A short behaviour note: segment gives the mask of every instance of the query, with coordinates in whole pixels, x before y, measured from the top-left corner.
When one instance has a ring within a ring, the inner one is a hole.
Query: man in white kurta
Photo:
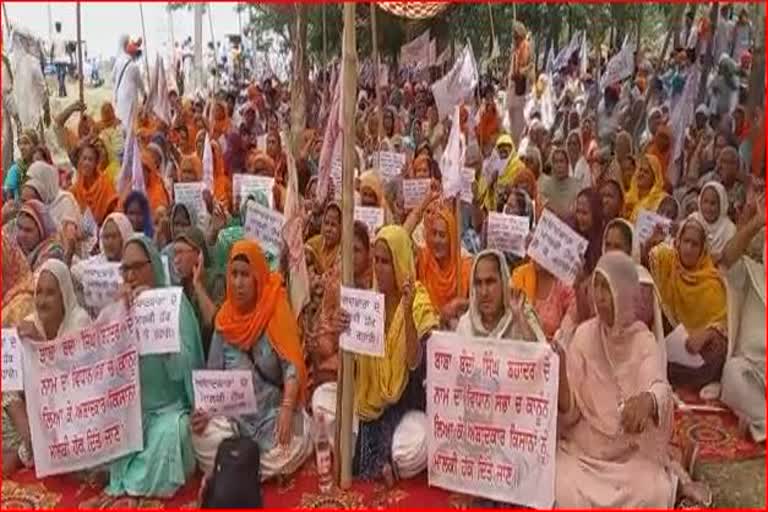
[[[122,124],[123,129],[127,131],[132,120],[131,116],[134,111],[134,106],[137,102],[139,93],[144,97],[146,94],[139,64],[131,47],[128,36],[121,36],[120,41],[120,46],[112,74],[113,96],[115,100],[116,114]]]

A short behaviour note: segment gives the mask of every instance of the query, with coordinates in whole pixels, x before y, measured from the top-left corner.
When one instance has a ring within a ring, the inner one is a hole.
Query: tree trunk
[[[306,13],[307,5],[299,3],[295,3],[295,19],[292,34],[293,71],[292,76],[291,99],[291,148],[294,158],[298,159],[299,152],[302,135],[306,127],[306,89],[307,79],[306,48],[307,32]]]

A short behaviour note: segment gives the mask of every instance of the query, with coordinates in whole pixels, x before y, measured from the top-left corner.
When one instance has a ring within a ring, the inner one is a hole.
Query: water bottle
[[[327,425],[321,412],[317,417],[315,443],[316,467],[317,467],[319,491],[322,493],[326,493],[330,492],[333,486],[333,455],[332,446],[329,437]]]

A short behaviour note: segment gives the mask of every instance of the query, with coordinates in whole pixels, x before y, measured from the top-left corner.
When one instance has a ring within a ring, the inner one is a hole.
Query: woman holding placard
[[[179,353],[140,355],[139,363],[144,450],[114,460],[109,466],[110,480],[105,492],[111,495],[122,495],[150,497],[170,497],[183,485],[195,470],[195,459],[191,440],[190,421],[193,399],[192,371],[203,367],[203,353],[198,324],[191,305],[182,293],[179,314],[179,339],[180,349]],[[134,235],[125,242],[120,270],[125,284],[123,300],[118,301],[103,310],[96,322],[106,322],[124,318],[133,302],[142,292],[164,286],[165,277],[160,255],[152,242],[144,235]]]
[[[217,314],[207,367],[212,370],[251,370],[258,408],[258,413],[231,419],[220,416],[210,417],[203,411],[196,410],[192,418],[193,442],[196,456],[202,469],[208,476],[212,470],[219,443],[239,431],[239,435],[251,437],[261,448],[261,478],[265,480],[279,474],[288,475],[297,470],[311,453],[310,420],[303,410],[307,391],[307,373],[297,325],[280,274],[269,271],[266,259],[260,247],[253,241],[244,240],[234,243],[229,257],[226,299]]]
[[[425,392],[423,386],[426,370],[423,359],[423,344],[430,331],[438,326],[439,318],[424,286],[414,281],[415,267],[410,238],[402,226],[384,226],[378,233],[373,247],[374,277],[374,288],[385,296],[385,357],[358,356],[355,392],[356,412],[360,422],[353,468],[356,475],[369,479],[384,477],[389,485],[397,477],[409,478],[424,470],[427,464],[427,427],[425,413]]]
[[[660,349],[647,327],[636,319],[634,304],[638,281],[635,265],[629,256],[618,252],[608,252],[598,262],[593,281],[593,291],[597,316],[578,327],[565,352],[560,349],[558,440],[555,469],[555,506],[559,508],[595,508],[602,507],[625,508],[670,508],[674,504],[675,492],[674,479],[668,467],[668,445],[672,432],[672,394],[664,372]]]
[[[65,264],[58,260],[47,260],[40,268],[36,276],[34,291],[34,312],[18,325],[18,336],[23,339],[37,341],[49,341],[87,326],[90,322],[90,317],[77,303],[69,270]],[[33,463],[30,429],[23,394],[17,393],[3,393],[3,475],[9,474],[22,464],[27,467],[31,467]],[[5,453],[9,450],[15,450],[11,453]]]

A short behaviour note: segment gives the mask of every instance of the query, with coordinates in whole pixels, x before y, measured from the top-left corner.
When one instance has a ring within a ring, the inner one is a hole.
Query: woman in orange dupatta
[[[155,158],[151,151],[146,150],[141,151],[141,161],[144,173],[144,183],[147,197],[149,201],[151,210],[153,216],[160,207],[168,208],[171,202],[159,170],[158,170]]]
[[[663,178],[663,189],[670,193],[672,189],[668,174],[668,169],[670,164],[672,148],[672,134],[671,129],[667,124],[663,124],[658,129],[651,143],[646,150],[645,154],[654,156],[661,165],[661,174]]]
[[[275,177],[276,166],[275,162],[266,152],[253,148],[248,153],[245,164],[245,173],[259,176]],[[283,212],[287,192],[284,186],[279,183],[276,178],[273,189],[273,194],[274,208],[276,211]],[[236,196],[240,191],[232,191]],[[245,198],[240,198],[241,202]]]
[[[544,208],[544,203],[539,194],[538,183],[534,174],[531,170],[526,167],[523,167],[517,172],[510,185],[511,189],[518,188],[525,191],[534,203],[534,211],[535,219],[538,220]]]
[[[462,257],[454,213],[448,207],[442,207],[426,217],[425,222],[426,245],[418,249],[417,260],[417,279],[424,284],[428,292],[433,306],[440,312],[441,322],[444,326],[449,326],[463,314],[468,304],[469,280],[472,262],[470,258]]]
[[[222,149],[217,140],[212,137],[210,142],[213,156],[213,166],[214,190],[213,192],[214,198],[225,206],[225,208],[230,209],[232,202],[232,181],[226,166]]]
[[[218,141],[221,136],[229,134],[232,129],[231,121],[228,114],[227,107],[224,103],[218,101],[213,103],[211,110],[211,139],[217,141]]]
[[[286,186],[287,172],[287,158],[283,149],[281,138],[279,132],[275,130],[271,130],[267,135],[266,142],[266,153],[274,162],[275,167],[274,172],[275,181],[282,186]]]
[[[237,420],[239,434],[256,442],[261,450],[260,465],[262,481],[279,474],[289,475],[301,466],[312,451],[309,416],[304,412],[307,389],[307,372],[296,319],[291,309],[281,275],[277,272],[270,272],[263,252],[256,242],[242,239],[232,246],[227,268],[227,297],[218,312],[207,367],[212,370],[247,370],[253,375],[253,388],[258,409],[252,414],[240,415]],[[235,431],[234,425],[224,416],[209,417],[207,413],[197,410],[192,417],[193,445],[202,468],[207,474],[212,470],[216,452],[222,440],[233,435]]]
[[[99,159],[99,152],[93,143],[86,143],[80,147],[77,162],[77,176],[74,184],[70,191],[74,196],[83,212],[89,208],[96,222],[99,226],[109,214],[116,210],[119,202],[119,197],[112,182],[107,175],[98,171]]]

